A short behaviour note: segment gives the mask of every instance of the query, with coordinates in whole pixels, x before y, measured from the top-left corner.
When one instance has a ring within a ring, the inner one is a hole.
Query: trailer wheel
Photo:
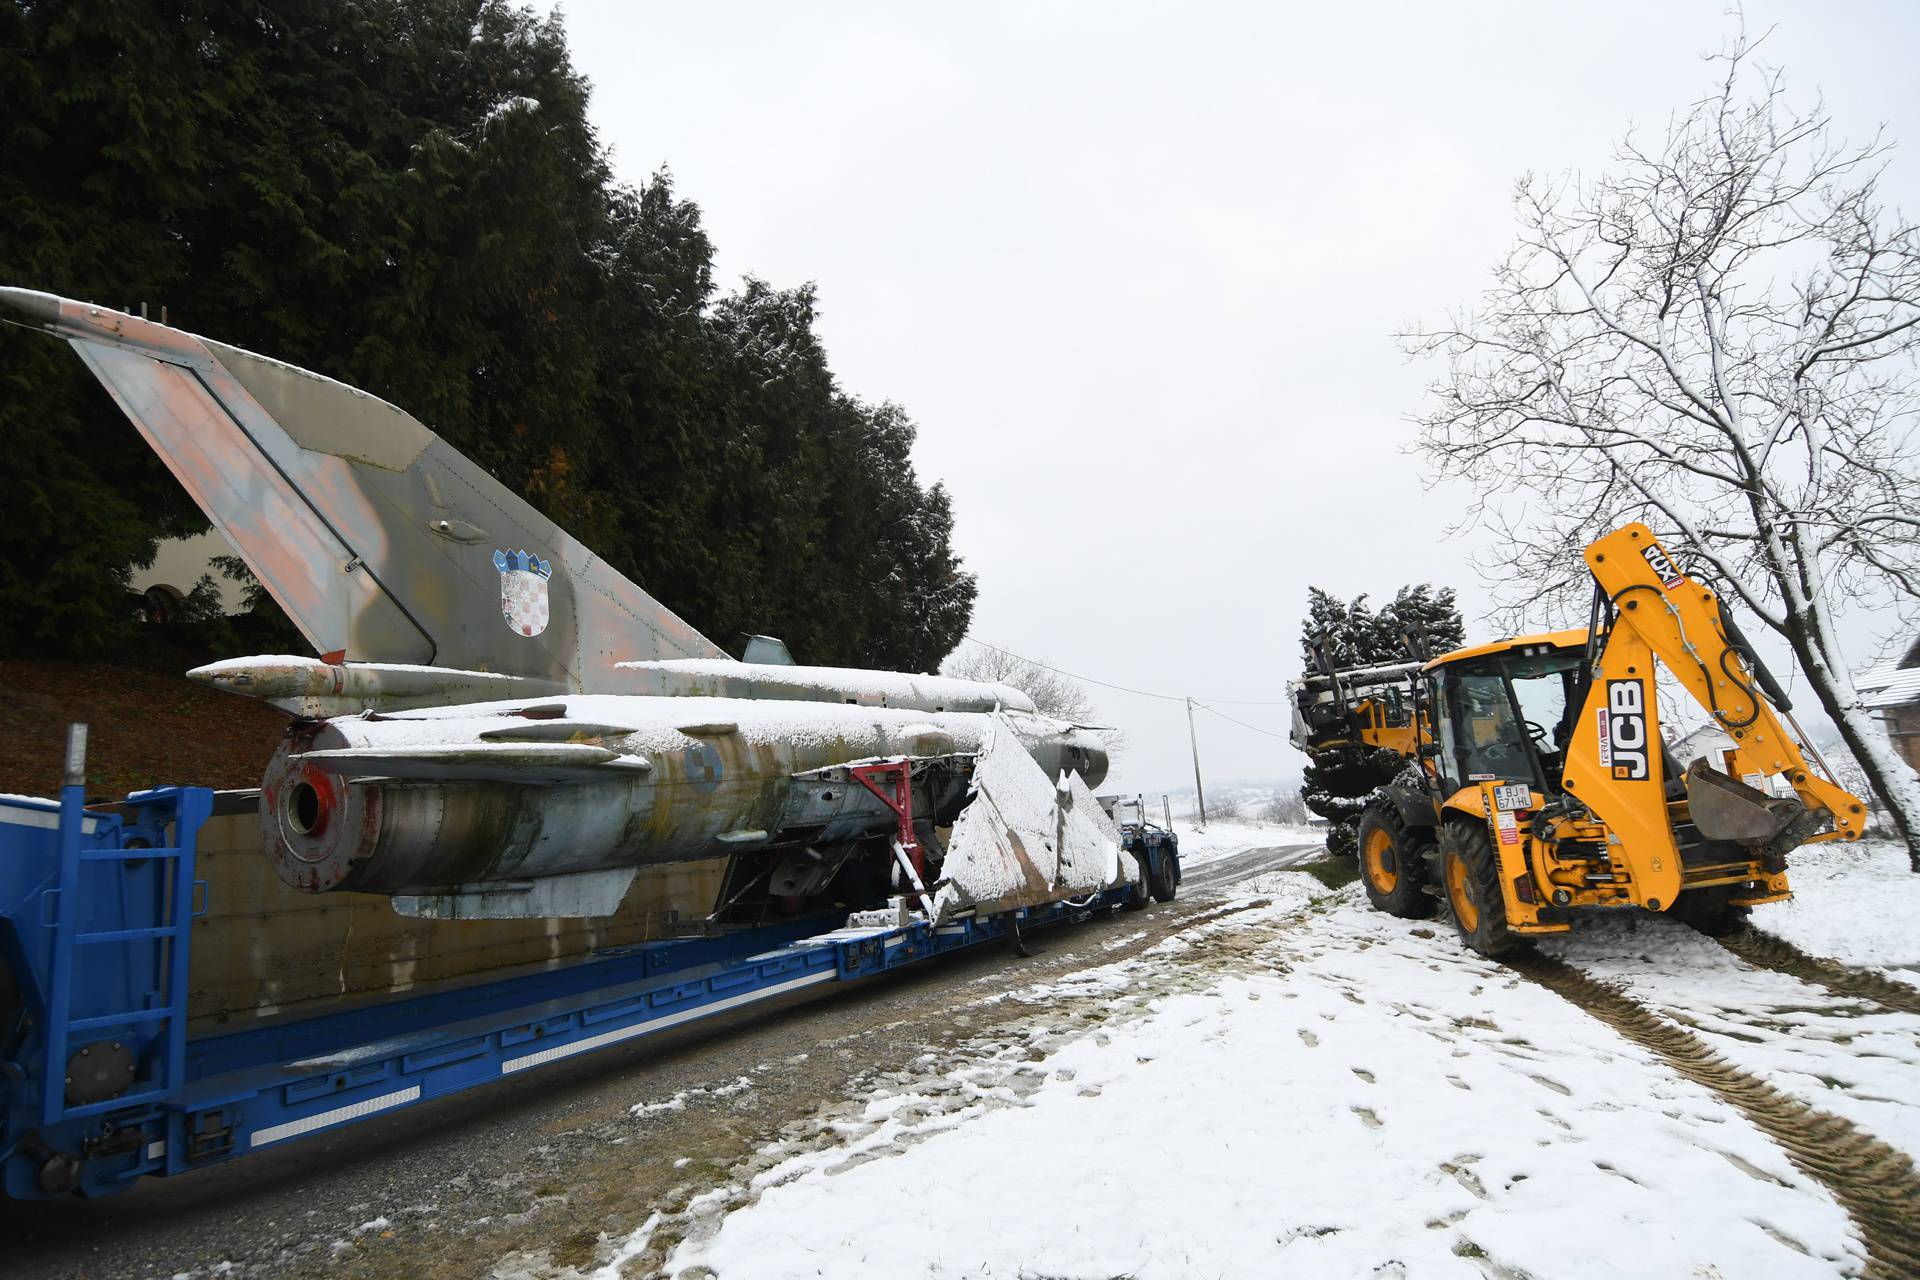
[[[1138,879],[1131,884],[1129,893],[1122,904],[1123,909],[1129,911],[1139,911],[1145,909],[1152,900],[1152,894],[1147,861],[1144,856],[1135,855],[1139,873]]]
[[[1438,903],[1425,890],[1430,874],[1425,842],[1417,839],[1391,803],[1374,803],[1364,809],[1358,824],[1359,865],[1363,887],[1373,908],[1402,919],[1425,919],[1434,914]]]
[[[1508,929],[1505,903],[1499,880],[1499,865],[1485,824],[1468,820],[1446,822],[1439,839],[1442,886],[1460,937],[1466,945],[1483,956],[1496,959],[1530,947],[1532,942]]]
[[[1177,883],[1172,855],[1163,852],[1150,879],[1153,898],[1162,903],[1169,903],[1175,899],[1177,891]]]
[[[1726,937],[1743,931],[1747,927],[1750,908],[1732,904],[1734,889],[1730,885],[1683,891],[1674,901],[1667,913],[1689,927],[1708,937]]]

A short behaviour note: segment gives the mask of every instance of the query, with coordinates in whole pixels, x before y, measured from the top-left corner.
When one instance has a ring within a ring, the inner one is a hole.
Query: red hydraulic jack
[[[893,844],[895,858],[906,879],[917,893],[929,921],[934,920],[934,906],[925,885],[925,855],[913,831],[910,761],[902,760],[848,766],[848,772],[883,801],[896,816],[897,834]],[[1020,931],[1019,919],[1023,912],[1014,910],[1006,917],[1015,952],[1025,958],[1039,953],[1027,945]]]
[[[925,854],[914,833],[911,788],[911,764],[907,759],[849,766],[848,773],[882,800],[896,816],[897,832],[893,845],[894,856],[907,882],[918,896],[929,920],[934,916],[933,905],[925,881]]]

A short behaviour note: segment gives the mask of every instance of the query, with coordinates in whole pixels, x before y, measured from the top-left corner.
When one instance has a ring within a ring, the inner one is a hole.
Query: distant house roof
[[[1862,700],[1865,707],[1880,709],[1920,703],[1920,636],[1917,636],[1898,662],[1887,664],[1862,673],[1855,678],[1855,688],[1864,695]]]
[[[1888,708],[1920,703],[1920,666],[1884,666],[1861,674],[1856,680],[1856,687],[1863,695],[1863,704],[1870,708]]]

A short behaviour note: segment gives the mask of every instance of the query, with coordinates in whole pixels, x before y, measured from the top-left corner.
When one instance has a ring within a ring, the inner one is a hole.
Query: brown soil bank
[[[156,666],[60,661],[0,660],[0,791],[52,796],[59,786],[67,725],[78,720],[90,725],[87,770],[89,798],[116,799],[133,790],[159,785],[186,784],[226,788],[255,787],[290,717],[265,703],[211,690],[186,679],[179,670]]]

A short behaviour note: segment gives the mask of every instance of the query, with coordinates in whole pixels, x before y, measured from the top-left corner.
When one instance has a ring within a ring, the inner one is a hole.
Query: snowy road
[[[1263,846],[1232,853],[1184,871],[1181,892],[1189,895],[1232,887],[1253,877],[1291,868],[1325,855],[1321,845],[1313,844],[1294,848]]]
[[[1920,1162],[1920,1018],[1869,999],[1840,994],[1789,975],[1751,966],[1724,946],[1663,917],[1638,916],[1590,923],[1576,935],[1544,945],[1541,950],[1633,998],[1675,1027],[1686,1029],[1732,1066],[1765,1080],[1786,1094],[1846,1119]]]
[[[1513,969],[1463,954],[1447,924],[1397,921],[1370,911],[1352,888],[1329,896],[1305,875],[1267,871],[1240,883],[1272,901],[1171,937],[1138,957],[1018,994],[1037,1016],[944,1054],[919,1057],[910,1076],[828,1109],[626,1239],[601,1273],[717,1275],[721,1280],[805,1276],[1830,1276],[1920,1274],[1920,1195],[1910,1162],[1920,1099],[1920,1015],[1745,963],[1720,945],[1655,917],[1599,922]]]

